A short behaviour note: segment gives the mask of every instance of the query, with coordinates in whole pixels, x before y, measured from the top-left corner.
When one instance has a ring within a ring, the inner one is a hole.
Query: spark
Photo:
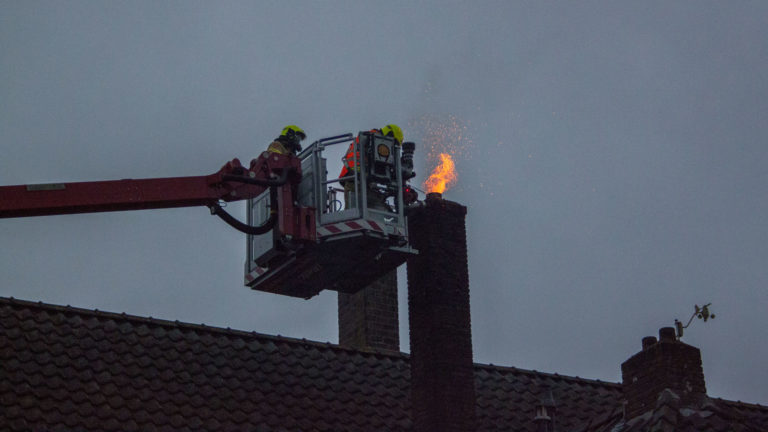
[[[425,150],[426,158],[426,165],[433,174],[445,163],[444,154],[450,159],[450,164],[454,171],[454,178],[444,183],[445,189],[456,184],[457,175],[454,161],[462,161],[471,160],[474,145],[469,136],[468,129],[469,123],[454,115],[447,114],[445,115],[424,115],[409,123],[409,128],[420,143],[420,147]],[[430,183],[432,176],[424,182],[424,189],[431,189]]]

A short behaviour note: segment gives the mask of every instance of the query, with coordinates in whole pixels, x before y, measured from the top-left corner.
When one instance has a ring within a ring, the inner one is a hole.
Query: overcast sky
[[[3,1],[0,7],[0,185],[211,174],[234,156],[246,162],[258,155],[286,124],[298,124],[313,139],[397,123],[417,146],[418,184],[432,166],[425,156],[430,145],[452,151],[461,179],[444,197],[466,205],[475,361],[620,382],[620,364],[641,348],[641,338],[691,316],[694,304],[713,303],[715,321],[693,323],[683,341],[701,348],[709,396],[768,404],[768,262],[768,1],[553,2],[169,1]],[[245,237],[200,208],[0,220],[0,296],[336,342],[336,294],[329,291],[308,301],[255,292],[242,286]],[[408,351],[406,291],[401,267],[401,344]],[[229,208],[244,217],[244,205]]]

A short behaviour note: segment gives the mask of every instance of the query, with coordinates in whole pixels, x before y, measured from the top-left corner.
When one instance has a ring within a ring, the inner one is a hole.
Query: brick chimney
[[[681,405],[698,403],[706,394],[700,350],[677,340],[674,328],[666,327],[659,330],[659,340],[651,336],[642,339],[642,350],[621,364],[624,396],[626,400],[625,419],[631,419],[654,408],[661,392],[667,388],[680,397]]]
[[[466,432],[476,430],[474,374],[472,352],[465,218],[466,207],[443,199],[439,194],[428,194],[425,206],[409,214],[409,234],[411,243],[420,254],[410,258],[407,265],[410,331],[412,414],[414,432],[439,431],[443,432],[456,431]]]
[[[394,269],[355,294],[338,293],[338,311],[339,345],[362,350],[376,349],[400,352],[399,339],[397,277],[397,269]]]

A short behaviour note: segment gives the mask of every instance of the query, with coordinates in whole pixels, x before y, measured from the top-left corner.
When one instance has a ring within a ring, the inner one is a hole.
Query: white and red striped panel
[[[257,266],[254,270],[249,273],[248,272],[245,276],[245,284],[247,285],[268,271],[268,268],[262,267]]]
[[[317,227],[317,238],[325,237],[350,232],[364,230],[377,231],[386,234],[387,232],[379,223],[369,220],[357,220],[353,221],[341,222],[333,224],[328,224]],[[395,234],[402,235],[396,227],[395,230]]]

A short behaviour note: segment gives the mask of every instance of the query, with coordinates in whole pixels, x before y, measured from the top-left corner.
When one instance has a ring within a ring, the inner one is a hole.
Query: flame
[[[458,181],[458,176],[455,168],[455,164],[450,154],[444,153],[439,153],[440,163],[433,171],[424,183],[424,189],[428,192],[434,192],[443,193],[448,188],[454,185]]]
[[[425,158],[427,167],[438,165],[423,183],[423,187],[428,193],[432,192],[443,193],[446,189],[457,186],[458,176],[455,167],[454,158],[471,161],[474,147],[474,143],[469,135],[468,127],[469,123],[456,116],[448,114],[427,114],[414,119],[409,122],[409,135],[414,135],[420,137],[416,140],[422,142],[420,149],[424,149]]]

